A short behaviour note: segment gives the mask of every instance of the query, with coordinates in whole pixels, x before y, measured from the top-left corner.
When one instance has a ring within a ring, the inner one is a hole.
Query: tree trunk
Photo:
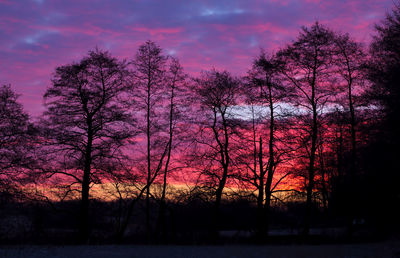
[[[324,211],[327,211],[328,207],[328,191],[326,185],[326,178],[325,180],[326,175],[324,159],[324,156],[322,142],[318,149],[319,151],[319,159],[321,175],[321,187],[322,195],[323,207]]]
[[[218,231],[218,227],[220,223],[220,208],[222,197],[223,190],[226,183],[227,176],[228,172],[228,167],[225,163],[224,165],[223,170],[223,175],[218,187],[216,191],[216,197],[214,211],[214,231],[216,232]]]
[[[317,142],[318,132],[318,125],[317,120],[318,116],[317,111],[317,107],[315,91],[316,83],[316,72],[318,52],[316,50],[314,58],[314,64],[312,80],[311,85],[310,83],[311,89],[311,97],[310,102],[312,109],[312,114],[311,137],[311,145],[309,165],[308,174],[308,181],[306,197],[306,207],[304,223],[304,229],[303,234],[308,237],[310,227],[312,207],[312,197],[314,185],[315,167],[315,158]]]
[[[350,179],[350,194],[349,199],[350,203],[349,208],[350,206],[349,215],[349,228],[348,232],[350,239],[353,234],[353,220],[356,216],[355,211],[355,204],[356,206],[355,200],[356,200],[355,196],[356,192],[354,191],[354,187],[356,183],[356,145],[355,114],[354,107],[352,97],[352,73],[350,68],[349,61],[346,54],[346,60],[348,75],[348,95],[350,114],[351,141],[352,148],[351,151],[351,156]]]
[[[89,194],[90,180],[91,168],[92,156],[91,158],[93,140],[92,123],[91,119],[88,117],[88,130],[87,143],[85,151],[85,159],[82,183],[81,202],[80,214],[79,225],[79,239],[80,243],[87,243],[89,239],[90,230],[89,223]]]
[[[262,241],[264,237],[265,233],[265,225],[264,206],[263,208],[264,200],[264,179],[265,173],[263,163],[263,153],[262,138],[260,135],[259,142],[259,163],[260,171],[258,187],[257,206],[257,231],[256,231],[258,235],[257,237],[259,241]]]
[[[168,145],[167,158],[164,171],[163,182],[162,194],[160,203],[158,221],[158,225],[157,227],[160,234],[161,230],[162,240],[164,243],[166,239],[166,199],[166,193],[167,179],[168,169],[170,161],[172,148],[173,136],[173,129],[174,107],[174,90],[175,88],[173,83],[171,90],[170,106],[169,123],[169,140]]]
[[[225,118],[225,113],[221,109],[220,112],[223,124],[224,136],[224,143],[221,142],[218,136],[219,136],[216,127],[217,116],[217,112],[218,111],[214,110],[214,119],[213,130],[215,138],[219,146],[220,150],[220,155],[223,172],[221,179],[219,182],[217,189],[215,193],[216,196],[214,210],[214,223],[213,228],[215,241],[218,236],[217,230],[218,232],[218,226],[220,223],[220,208],[223,190],[225,186],[228,175],[228,170],[230,161],[229,156],[228,146],[229,142],[229,138],[227,124]]]
[[[153,179],[150,181],[151,182],[144,187],[143,187],[136,198],[132,200],[128,207],[127,214],[120,227],[116,235],[116,239],[119,241],[121,241],[124,236],[129,223],[131,217],[133,213],[134,208],[136,204],[142,197],[147,190],[151,183],[153,182],[154,178],[153,176]]]
[[[356,173],[356,136],[355,123],[356,125],[355,118],[355,113],[353,101],[352,91],[353,77],[350,65],[350,62],[346,53],[343,54],[345,54],[347,69],[348,81],[347,79],[348,85],[348,97],[350,113],[350,117],[351,137],[351,141],[352,147],[351,154],[352,152],[351,159],[351,174],[352,180],[353,180]]]
[[[269,139],[269,157],[268,168],[267,179],[265,187],[266,200],[265,201],[265,234],[268,234],[269,226],[270,203],[272,194],[271,191],[271,187],[274,173],[275,165],[274,141],[275,140],[274,135],[275,124],[274,115],[274,110],[272,94],[272,87],[270,83],[269,82],[267,83],[268,89],[268,98],[270,113]]]
[[[315,159],[316,147],[318,131],[317,126],[317,112],[315,104],[313,102],[313,114],[312,135],[312,139],[310,157],[308,175],[308,180],[307,191],[306,204],[305,221],[304,230],[303,234],[307,236],[309,233],[311,219],[312,205],[312,197],[314,185],[315,167]]]
[[[337,152],[337,167],[338,179],[338,183],[340,184],[342,183],[343,171],[343,130],[341,125],[339,125],[339,135],[337,141],[338,141]]]
[[[149,80],[147,87],[147,103],[146,120],[146,124],[147,150],[147,182],[146,182],[148,186],[146,190],[146,231],[147,241],[150,241],[150,188],[149,183],[151,179],[151,138],[150,131],[151,127],[150,120],[151,96],[150,87],[151,85]]]

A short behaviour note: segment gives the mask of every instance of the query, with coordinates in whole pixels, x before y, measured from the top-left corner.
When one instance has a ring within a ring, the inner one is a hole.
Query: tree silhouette
[[[89,205],[91,184],[102,183],[103,174],[108,173],[118,166],[118,157],[122,158],[121,148],[132,134],[132,119],[122,99],[126,90],[126,78],[128,74],[125,63],[119,61],[106,52],[96,49],[83,58],[80,62],[58,67],[52,80],[52,86],[48,88],[44,96],[47,109],[44,114],[41,124],[44,134],[43,154],[45,159],[43,163],[43,172],[46,178],[54,178],[61,185],[68,184],[67,193],[79,192],[81,204],[79,218],[79,240],[84,243],[88,241],[90,234]],[[77,184],[81,189],[75,187]]]
[[[354,218],[354,209],[356,202],[354,196],[357,194],[354,192],[356,183],[357,174],[359,173],[357,165],[357,145],[358,141],[357,136],[358,124],[361,119],[361,113],[356,108],[361,106],[360,96],[366,91],[365,88],[368,85],[365,80],[365,71],[364,67],[366,59],[366,54],[364,53],[362,45],[358,43],[347,34],[335,33],[335,37],[334,41],[335,47],[334,56],[334,60],[337,71],[336,71],[343,84],[339,86],[344,89],[340,89],[343,93],[338,95],[336,102],[337,102],[336,106],[341,106],[347,114],[347,118],[344,126],[349,127],[350,135],[350,159],[346,185],[341,184],[342,189],[347,187],[347,198],[342,202],[348,202],[349,224],[349,233],[352,234],[352,221]]]
[[[298,95],[292,100],[296,107],[303,109],[306,114],[301,121],[305,122],[305,134],[301,136],[308,158],[307,171],[308,169],[306,188],[306,210],[305,217],[304,234],[308,235],[310,225],[313,191],[315,184],[314,180],[316,171],[315,163],[318,143],[321,114],[324,112],[323,108],[329,99],[333,95],[332,80],[333,41],[334,37],[333,32],[316,22],[311,28],[303,27],[301,32],[296,41],[291,44],[277,53],[277,57],[282,64],[281,72],[286,81],[286,86],[293,89]]]
[[[278,240],[268,228],[283,225],[283,231],[292,230],[303,221],[303,234],[308,237],[311,226],[348,227],[350,235],[355,237],[357,218],[365,220],[368,232],[379,233],[382,225],[393,232],[398,229],[400,214],[392,210],[399,202],[399,170],[400,64],[400,5],[397,5],[376,28],[368,57],[361,45],[348,35],[333,31],[317,22],[310,27],[303,27],[296,39],[270,57],[262,51],[244,78],[238,78],[226,71],[208,70],[189,81],[178,59],[166,55],[154,41],[147,41],[140,46],[130,62],[118,60],[105,51],[96,48],[77,62],[57,67],[44,97],[46,110],[36,124],[31,123],[16,94],[8,84],[0,87],[0,202],[16,209],[0,216],[0,225],[19,212],[28,220],[25,227],[35,226],[36,211],[43,215],[40,232],[44,235],[61,234],[60,240],[68,242],[67,226],[76,221],[61,215],[51,215],[37,200],[45,200],[54,208],[62,208],[77,217],[78,242],[123,240],[125,236],[130,240],[149,243],[154,240],[166,243],[177,239],[178,243],[214,243],[225,240],[222,229],[235,231],[236,241],[242,238],[240,230],[254,230],[255,241]],[[283,241],[297,241],[297,237],[282,237]],[[176,179],[183,184],[174,185]]]
[[[357,153],[356,146],[357,142],[356,135],[356,130],[357,122],[355,106],[356,106],[355,97],[362,95],[362,91],[359,86],[363,86],[365,74],[363,67],[365,63],[365,54],[361,45],[353,40],[346,33],[345,35],[335,34],[335,44],[337,49],[335,55],[339,75],[344,79],[347,92],[347,104],[349,111],[350,118],[349,120],[351,136],[351,174],[356,174],[356,159]]]
[[[151,184],[160,172],[164,164],[164,160],[168,152],[169,140],[161,136],[163,124],[160,118],[160,109],[163,105],[163,98],[162,91],[165,90],[166,78],[166,65],[167,57],[162,54],[162,49],[152,41],[147,41],[140,46],[133,61],[134,68],[132,81],[133,85],[133,95],[136,100],[138,113],[144,116],[145,120],[138,120],[144,122],[140,129],[145,133],[146,143],[146,152],[145,156],[146,162],[146,190],[145,194],[146,202],[146,227],[147,239],[150,240],[151,227],[150,214],[150,199],[151,195],[150,188]]]
[[[366,95],[367,101],[377,107],[376,115],[371,123],[368,132],[371,138],[368,145],[362,154],[364,172],[366,179],[369,184],[365,185],[363,198],[368,198],[369,202],[363,203],[367,207],[369,207],[369,212],[377,221],[377,225],[384,225],[391,230],[400,226],[397,218],[400,214],[390,207],[396,206],[399,202],[400,193],[397,184],[400,179],[400,168],[398,160],[400,153],[399,149],[400,139],[399,135],[400,127],[398,122],[400,115],[400,6],[397,0],[392,11],[376,26],[373,40],[370,51],[371,58],[368,67],[368,78],[372,84],[370,89]],[[376,191],[382,194],[386,197],[382,200],[376,196]],[[373,208],[370,203],[379,203],[379,208]]]
[[[196,150],[198,155],[193,156],[202,164],[200,170],[214,193],[215,199],[213,211],[214,215],[214,222],[213,229],[215,234],[220,220],[220,207],[223,194],[228,179],[231,175],[232,169],[232,139],[238,124],[232,113],[230,113],[230,109],[236,105],[239,92],[239,81],[233,77],[226,71],[220,72],[212,70],[207,72],[203,72],[200,78],[197,78],[194,85],[195,95],[199,103],[200,111],[202,114],[199,118],[199,125],[196,140],[200,145],[200,149]]]
[[[250,89],[245,89],[247,95],[250,94],[252,102],[264,107],[267,111],[266,117],[261,121],[257,123],[266,123],[267,129],[262,129],[259,133],[259,140],[256,139],[256,131],[253,124],[254,163],[253,171],[254,175],[250,181],[258,188],[257,201],[257,219],[258,223],[257,230],[258,237],[262,240],[268,233],[269,216],[271,205],[271,200],[273,192],[281,181],[289,175],[286,172],[281,179],[276,180],[273,186],[274,175],[279,163],[283,162],[283,157],[287,151],[282,145],[282,140],[277,135],[277,124],[283,124],[276,120],[281,119],[282,121],[286,113],[278,106],[291,94],[287,89],[283,88],[279,81],[278,70],[280,65],[274,56],[269,57],[262,51],[260,55],[254,60],[253,67],[248,76]],[[267,149],[264,153],[263,146],[263,139],[267,139]],[[268,159],[265,161],[264,156]],[[257,171],[257,164],[259,168]],[[253,117],[253,123],[255,122]],[[255,119],[260,120],[260,118]]]
[[[29,118],[22,106],[18,101],[18,95],[12,90],[10,85],[4,85],[0,87],[0,193],[1,197],[9,197],[14,198],[20,191],[20,183],[27,179],[24,175],[24,169],[27,169],[32,162],[32,158],[29,151],[30,147],[29,140],[30,127]]]
[[[160,200],[159,216],[158,221],[158,226],[159,230],[163,235],[163,241],[167,240],[166,239],[166,195],[167,181],[173,146],[174,138],[176,132],[177,116],[179,115],[179,111],[177,110],[176,95],[182,93],[183,89],[182,86],[184,84],[186,77],[180,64],[178,59],[172,57],[172,59],[167,76],[168,76],[166,91],[169,91],[169,101],[168,124],[168,147],[166,161],[164,166],[164,170],[162,186],[162,192]]]

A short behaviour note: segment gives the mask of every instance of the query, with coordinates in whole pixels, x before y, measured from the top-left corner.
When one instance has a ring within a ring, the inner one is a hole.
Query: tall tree
[[[26,168],[32,161],[29,152],[28,135],[30,127],[28,114],[23,109],[22,105],[18,101],[18,95],[12,90],[10,85],[4,85],[0,87],[0,195],[13,198],[16,193],[19,192],[19,184],[24,177],[21,177],[24,168]]]
[[[176,95],[181,93],[184,89],[182,87],[184,84],[186,77],[180,64],[178,59],[174,58],[171,58],[171,62],[167,76],[167,85],[166,90],[168,90],[169,98],[168,126],[168,149],[166,155],[166,161],[164,166],[164,170],[162,186],[162,192],[160,200],[159,216],[158,221],[158,225],[159,229],[163,235],[163,241],[167,240],[166,239],[166,195],[167,181],[170,165],[173,146],[174,138],[176,131],[177,118],[179,111],[177,110]]]
[[[277,79],[279,65],[277,61],[273,56],[268,58],[263,51],[254,61],[252,70],[249,73],[248,78],[253,89],[246,92],[251,94],[253,100],[260,106],[265,107],[266,112],[266,116],[263,120],[266,124],[267,130],[259,132],[258,141],[257,140],[255,128],[253,127],[254,161],[254,171],[255,177],[253,181],[258,189],[257,202],[257,207],[258,235],[261,241],[268,233],[269,213],[271,206],[271,200],[272,194],[278,184],[273,185],[274,175],[278,165],[282,161],[283,149],[279,151],[277,147],[279,139],[276,132],[277,128],[277,118],[283,118],[284,112],[281,108],[278,112],[278,105],[284,101],[284,96],[288,96],[290,92],[284,90]],[[263,146],[263,139],[267,139],[267,149],[264,153]],[[279,183],[283,178],[276,181]],[[257,164],[260,169],[257,170]],[[265,161],[264,156],[268,159]]]
[[[353,178],[356,173],[356,158],[357,154],[356,145],[357,145],[356,132],[357,120],[355,106],[356,108],[355,98],[363,93],[361,87],[364,83],[364,71],[363,66],[365,63],[365,54],[361,45],[350,38],[348,34],[343,35],[337,34],[335,36],[335,44],[336,48],[335,55],[337,71],[344,81],[347,94],[347,104],[349,112],[349,120],[351,140],[351,165],[350,172]]]
[[[67,193],[79,192],[81,205],[79,216],[79,240],[84,243],[88,241],[90,236],[90,229],[89,206],[91,185],[102,181],[104,173],[108,173],[110,166],[117,164],[117,156],[121,157],[121,148],[133,132],[131,117],[122,99],[126,94],[126,80],[128,73],[125,63],[119,61],[106,52],[97,49],[91,52],[78,63],[57,67],[51,85],[44,94],[46,109],[41,124],[44,134],[43,152],[45,156],[42,168],[46,178],[53,178],[63,185],[68,184]]]
[[[134,96],[137,100],[138,113],[144,116],[145,120],[143,122],[144,126],[142,130],[145,135],[146,141],[146,184],[147,186],[145,194],[146,202],[146,229],[148,241],[150,238],[151,227],[150,208],[150,186],[161,170],[163,166],[163,161],[168,151],[169,141],[162,138],[162,119],[160,119],[160,108],[164,105],[162,92],[165,88],[166,74],[166,65],[167,57],[162,54],[162,49],[154,42],[148,41],[140,46],[132,63],[134,67],[133,76],[133,90]]]
[[[348,171],[347,184],[340,187],[347,188],[348,197],[342,202],[348,202],[349,233],[352,234],[352,221],[354,218],[354,207],[356,206],[355,195],[356,195],[355,188],[357,175],[359,171],[357,164],[357,145],[358,141],[357,137],[358,123],[360,119],[360,112],[357,113],[357,106],[360,106],[360,97],[365,91],[365,71],[364,66],[366,59],[366,53],[364,53],[362,45],[354,40],[347,34],[343,34],[335,33],[335,37],[334,41],[335,45],[334,60],[338,75],[340,79],[338,83],[342,82],[343,94],[338,94],[338,105],[341,105],[348,115],[347,117],[345,126],[350,129],[350,165]]]
[[[303,27],[301,32],[296,41],[291,44],[277,53],[278,60],[283,63],[281,72],[286,82],[286,86],[293,89],[297,95],[292,101],[298,107],[303,118],[305,132],[302,136],[304,144],[304,148],[308,156],[306,192],[306,209],[304,223],[304,234],[308,235],[309,231],[311,211],[313,202],[313,190],[315,186],[314,180],[316,172],[316,167],[315,165],[319,134],[319,129],[321,125],[321,115],[324,111],[323,107],[332,96],[332,72],[333,42],[334,36],[333,32],[318,23],[316,23],[309,28]]]
[[[177,59],[163,55],[162,50],[155,42],[148,41],[140,46],[132,63],[130,96],[135,99],[134,115],[138,122],[138,133],[136,149],[132,152],[133,156],[132,160],[135,164],[129,168],[122,180],[124,184],[136,185],[137,193],[128,195],[129,201],[126,213],[117,233],[119,240],[123,237],[133,213],[134,208],[141,198],[145,196],[145,222],[147,241],[151,241],[152,233],[151,199],[154,195],[152,188],[153,184],[163,175],[161,182],[161,192],[159,213],[156,219],[156,238],[162,232],[164,238],[165,234],[166,192],[168,175],[170,170],[174,146],[174,135],[176,131],[177,118],[180,112],[176,101],[180,94],[185,77],[183,70]]]
[[[207,72],[203,72],[200,78],[196,78],[194,88],[195,92],[195,96],[198,100],[201,114],[198,114],[201,120],[198,128],[201,132],[197,132],[196,141],[201,144],[199,151],[201,154],[202,168],[201,168],[203,175],[209,183],[214,192],[215,199],[213,211],[214,215],[214,222],[213,229],[215,232],[220,221],[220,207],[224,189],[231,174],[232,167],[232,139],[238,124],[230,110],[233,107],[237,105],[240,82],[226,71],[220,72],[213,70]]]

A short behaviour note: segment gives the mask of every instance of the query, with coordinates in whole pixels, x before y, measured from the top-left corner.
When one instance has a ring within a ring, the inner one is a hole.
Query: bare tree
[[[212,70],[207,72],[203,72],[201,77],[196,79],[194,87],[195,92],[195,96],[198,100],[201,114],[197,114],[200,119],[196,133],[196,142],[200,145],[196,152],[195,158],[202,163],[200,168],[202,175],[209,184],[209,186],[214,192],[215,196],[214,209],[214,226],[213,230],[216,230],[220,219],[220,207],[223,194],[228,179],[231,175],[232,169],[232,139],[238,124],[232,113],[230,113],[230,109],[237,105],[237,99],[239,92],[239,80],[233,77],[226,71],[220,72]]]
[[[146,139],[145,145],[146,151],[145,157],[146,161],[146,181],[145,185],[146,189],[145,193],[146,203],[146,229],[148,241],[150,238],[151,224],[150,196],[151,198],[150,186],[162,169],[164,160],[169,149],[169,142],[168,137],[163,136],[164,130],[163,126],[164,124],[161,118],[161,114],[164,110],[163,108],[165,103],[163,103],[166,80],[166,65],[167,57],[162,54],[162,49],[152,41],[148,41],[140,46],[132,63],[134,68],[132,81],[133,89],[132,87],[133,96],[137,99],[136,104],[136,116],[143,116],[144,118],[137,117],[139,122],[145,126],[140,128],[144,134]]]
[[[177,97],[181,90],[185,77],[183,70],[177,59],[164,56],[161,48],[152,41],[148,41],[140,46],[132,63],[130,96],[135,100],[134,112],[133,116],[137,119],[139,132],[135,149],[131,154],[133,165],[128,166],[124,176],[115,179],[121,183],[119,187],[123,185],[133,187],[135,193],[126,194],[125,198],[129,199],[126,213],[117,231],[117,238],[122,240],[136,205],[141,198],[145,196],[145,224],[147,241],[151,240],[152,232],[151,199],[156,199],[152,187],[163,172],[159,212],[156,226],[157,236],[160,230],[165,231],[166,192],[168,175],[171,169],[170,168],[174,146],[173,142],[179,111],[175,102]],[[170,59],[168,71],[168,59]]]
[[[335,56],[336,66],[337,66],[339,75],[343,78],[347,91],[347,104],[349,111],[350,118],[349,121],[351,136],[351,165],[350,172],[353,178],[356,173],[356,158],[357,154],[356,145],[357,144],[356,133],[357,120],[355,106],[356,108],[355,97],[362,95],[362,91],[366,91],[361,86],[365,85],[365,76],[363,66],[365,62],[366,53],[364,53],[362,46],[350,38],[348,34],[343,35],[337,34],[335,38],[336,51]]]
[[[168,134],[169,134],[167,146],[168,146],[166,161],[164,166],[164,170],[162,186],[162,192],[160,200],[159,216],[158,221],[158,227],[161,231],[163,235],[163,240],[167,239],[166,238],[166,195],[167,181],[173,146],[174,135],[176,130],[177,118],[179,111],[177,110],[176,95],[180,93],[184,90],[182,87],[184,84],[186,77],[180,64],[178,59],[174,58],[173,57],[169,68],[167,88],[169,95],[169,101],[168,124]]]
[[[319,129],[321,125],[321,115],[324,111],[325,104],[329,101],[333,94],[333,86],[332,81],[334,78],[332,75],[333,41],[334,37],[333,32],[316,22],[311,28],[303,27],[301,32],[296,41],[291,44],[277,53],[277,56],[283,65],[281,71],[283,77],[286,81],[286,86],[292,88],[296,91],[297,97],[292,99],[295,104],[303,114],[303,121],[306,123],[304,128],[306,133],[301,136],[308,158],[307,171],[308,169],[306,188],[306,209],[304,225],[304,234],[308,235],[310,225],[310,221],[314,184],[314,179],[316,171],[315,165],[319,134]]]
[[[276,190],[278,185],[288,174],[287,172],[273,184],[275,172],[278,166],[283,160],[289,149],[283,147],[284,143],[277,135],[278,119],[283,120],[286,115],[284,109],[280,107],[284,101],[286,97],[290,95],[289,91],[284,89],[278,80],[279,63],[273,56],[268,58],[263,50],[254,62],[253,67],[248,76],[250,89],[246,89],[246,95],[251,94],[252,102],[257,103],[259,110],[261,106],[266,114],[263,116],[259,113],[256,123],[265,123],[267,129],[261,128],[257,134],[254,123],[254,115],[253,118],[253,132],[254,158],[253,177],[250,181],[258,188],[257,201],[257,205],[258,237],[262,240],[268,233],[269,213],[273,191]],[[263,139],[267,140],[267,150],[263,151]],[[257,171],[257,164],[259,168]]]
[[[132,134],[133,130],[131,117],[123,103],[122,99],[126,94],[126,78],[128,74],[125,63],[119,61],[106,52],[97,49],[91,52],[79,62],[56,68],[51,87],[48,88],[44,96],[47,109],[44,114],[41,122],[43,142],[42,152],[43,156],[42,171],[44,176],[48,179],[52,179],[57,183],[66,187],[66,195],[79,191],[81,205],[79,216],[79,240],[84,243],[88,241],[90,235],[89,206],[91,185],[102,182],[105,173],[110,172],[110,166],[117,166],[122,155],[121,148]]]
[[[12,90],[10,85],[4,85],[0,87],[0,195],[14,198],[17,193],[20,192],[20,185],[26,177],[23,169],[27,169],[32,161],[30,154],[29,134],[30,128],[29,118],[22,106],[18,101],[18,95]]]

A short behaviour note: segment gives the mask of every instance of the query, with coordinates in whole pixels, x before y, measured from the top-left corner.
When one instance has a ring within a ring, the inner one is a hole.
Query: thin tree
[[[358,172],[357,165],[357,128],[358,120],[356,112],[356,106],[361,104],[355,102],[356,98],[362,95],[365,90],[365,77],[364,65],[366,60],[366,54],[363,50],[362,45],[351,39],[349,35],[336,33],[335,36],[335,64],[337,68],[337,72],[344,82],[343,86],[347,101],[343,101],[348,104],[343,105],[348,111],[348,122],[346,126],[350,126],[350,137],[351,147],[350,151],[351,155],[350,162],[348,187],[350,196],[348,196],[349,206],[349,233],[352,234],[352,222],[355,216],[353,208],[356,206],[354,195],[356,194],[354,191]]]
[[[337,49],[335,55],[339,75],[344,79],[347,92],[347,103],[349,110],[350,119],[349,120],[351,136],[351,165],[350,172],[352,177],[354,178],[356,171],[356,162],[357,150],[356,146],[357,142],[356,135],[356,126],[357,121],[355,107],[356,106],[355,97],[360,96],[362,93],[360,88],[363,84],[365,75],[363,67],[365,60],[366,54],[365,54],[361,45],[350,38],[348,34],[342,35],[337,34],[335,38],[335,44]]]
[[[278,137],[276,135],[277,126],[276,122],[277,116],[282,118],[284,112],[280,110],[280,115],[277,107],[279,103],[284,101],[284,96],[288,96],[289,92],[284,90],[277,79],[278,69],[278,62],[273,57],[269,57],[262,51],[258,58],[254,62],[253,67],[248,77],[254,89],[253,95],[257,98],[257,103],[262,106],[266,107],[267,112],[265,120],[267,128],[267,132],[260,132],[258,143],[258,150],[257,152],[255,131],[253,127],[254,152],[255,162],[255,169],[254,169],[256,185],[258,190],[257,201],[257,207],[258,235],[261,241],[268,233],[269,213],[271,206],[271,199],[273,191],[277,186],[272,184],[277,166],[281,162],[284,151],[278,151],[277,144]],[[263,138],[267,140],[268,147],[266,152],[263,151]],[[257,162],[259,167],[258,174],[256,168]],[[264,156],[268,157],[266,162],[264,162]],[[276,181],[279,183],[283,178]]]
[[[145,190],[146,206],[145,212],[146,216],[146,229],[148,241],[150,238],[151,227],[150,208],[150,188],[151,184],[157,176],[163,166],[163,161],[168,151],[169,141],[167,140],[165,144],[161,141],[157,134],[159,135],[161,126],[159,122],[160,118],[157,113],[157,108],[164,105],[160,91],[165,89],[166,71],[166,66],[167,57],[162,54],[162,49],[150,40],[140,46],[132,63],[134,68],[133,75],[133,86],[132,90],[136,99],[137,97],[137,103],[139,114],[143,114],[145,118],[143,131],[146,139],[146,184],[146,192]]]
[[[236,106],[239,92],[239,81],[233,77],[226,71],[220,72],[214,70],[207,72],[203,72],[201,77],[196,79],[194,87],[195,95],[199,102],[200,110],[204,115],[198,114],[201,119],[199,128],[200,132],[197,133],[196,141],[201,145],[199,152],[203,153],[201,158],[202,164],[202,171],[207,180],[210,180],[211,187],[214,191],[215,200],[213,210],[214,221],[213,226],[213,230],[215,234],[220,221],[220,209],[223,193],[228,179],[231,175],[232,149],[232,139],[235,132],[235,128],[238,124],[230,112],[230,108]],[[208,165],[203,163],[208,161]]]
[[[162,232],[164,242],[166,239],[166,195],[167,181],[172,150],[173,146],[173,142],[176,124],[177,120],[176,99],[176,94],[182,91],[181,87],[184,82],[186,78],[185,74],[183,73],[183,69],[179,62],[179,60],[175,58],[171,58],[171,62],[168,75],[169,77],[167,89],[169,90],[169,102],[168,125],[168,132],[169,136],[167,146],[168,144],[166,160],[164,167],[163,179],[162,186],[162,192],[160,200],[159,216],[158,221],[158,229]]]

